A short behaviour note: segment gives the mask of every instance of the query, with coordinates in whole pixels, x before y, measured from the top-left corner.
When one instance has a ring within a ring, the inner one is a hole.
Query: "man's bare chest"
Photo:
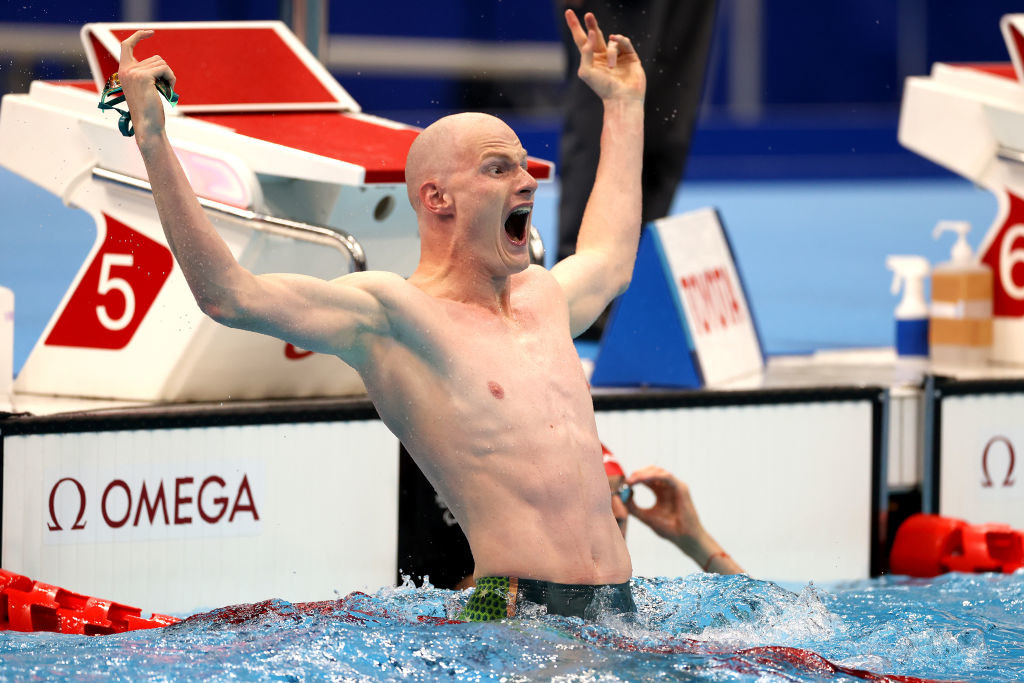
[[[447,355],[448,378],[453,384],[452,391],[481,407],[490,407],[498,413],[531,414],[563,413],[566,409],[589,405],[589,393],[580,361],[567,329],[556,321],[547,320],[535,313],[524,313],[510,321],[481,320],[468,316],[451,320],[441,340]]]

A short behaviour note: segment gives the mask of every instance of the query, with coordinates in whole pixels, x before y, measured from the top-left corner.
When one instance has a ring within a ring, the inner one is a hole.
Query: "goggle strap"
[[[125,102],[125,97],[116,72],[107,80],[107,86],[101,94],[98,108],[102,110],[112,109],[120,114],[118,125],[120,131],[124,137],[133,137],[135,132],[132,125],[130,111],[115,106]],[[155,83],[158,91],[168,101],[171,106],[175,106],[179,100],[179,95],[170,88],[166,81],[159,80]]]

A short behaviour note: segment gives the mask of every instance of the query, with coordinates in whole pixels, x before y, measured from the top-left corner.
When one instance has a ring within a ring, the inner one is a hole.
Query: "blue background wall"
[[[1000,0],[970,3],[917,0],[867,0],[811,3],[797,0],[736,0],[721,2],[702,113],[684,181],[673,208],[678,211],[710,204],[718,206],[728,226],[769,353],[784,353],[845,346],[887,345],[891,340],[893,299],[884,262],[887,253],[922,253],[934,262],[946,259],[949,247],[931,242],[930,229],[938,219],[968,219],[976,225],[970,241],[977,245],[996,210],[992,197],[900,147],[895,138],[902,84],[906,75],[926,73],[933,61],[1007,61],[998,25],[999,17],[1024,5]],[[95,233],[87,218],[11,173],[0,168],[0,283],[16,288],[16,367],[20,366],[89,247]],[[467,108],[492,110],[509,120],[533,154],[556,160],[560,118],[558,81],[487,82],[482,79],[401,74],[371,76],[340,72],[335,75],[368,112],[422,125],[448,112]],[[557,13],[551,0],[462,0],[430,3],[396,0],[386,3],[331,2],[331,34],[487,41],[558,41]],[[0,92],[24,92],[33,78],[87,76],[84,58],[77,49],[31,57],[5,53],[3,37],[21,26],[74,28],[87,21],[121,21],[123,3],[113,0],[0,3]],[[155,20],[277,19],[280,12],[277,0],[153,1]],[[737,112],[732,63],[741,47],[753,52],[759,90],[742,93],[755,109]],[[534,222],[551,235],[557,191],[557,184],[542,188]],[[758,7],[756,45],[736,45],[737,26],[751,6]]]

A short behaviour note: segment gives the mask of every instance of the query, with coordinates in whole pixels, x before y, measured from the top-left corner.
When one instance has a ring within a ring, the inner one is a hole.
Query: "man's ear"
[[[451,195],[447,192],[435,181],[426,181],[420,186],[419,193],[420,202],[425,209],[438,215],[451,215],[454,211],[454,203]]]

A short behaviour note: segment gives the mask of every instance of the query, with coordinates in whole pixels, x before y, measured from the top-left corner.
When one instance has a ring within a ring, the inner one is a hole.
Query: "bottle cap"
[[[969,265],[973,263],[973,253],[971,248],[967,242],[966,237],[971,228],[971,223],[964,221],[956,221],[942,220],[937,223],[933,231],[933,238],[938,239],[943,232],[952,231],[957,233],[958,237],[951,250],[950,262],[959,265]]]

